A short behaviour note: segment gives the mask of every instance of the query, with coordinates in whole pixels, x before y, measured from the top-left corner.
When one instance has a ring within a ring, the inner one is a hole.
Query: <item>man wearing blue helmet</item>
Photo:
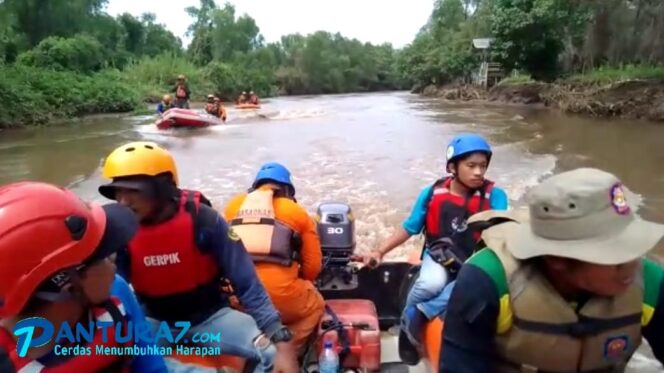
[[[420,273],[408,296],[404,313],[405,330],[408,341],[418,346],[422,329],[426,321],[442,313],[446,306],[450,291],[443,291],[451,276],[455,276],[461,265],[476,249],[479,234],[469,229],[466,222],[469,216],[484,210],[506,210],[508,206],[507,195],[502,189],[495,187],[493,182],[484,178],[492,156],[491,147],[484,138],[476,134],[460,134],[452,139],[446,150],[447,170],[452,175],[443,178],[424,188],[417,199],[410,215],[391,237],[376,251],[370,254],[366,259],[375,259],[379,261],[389,252],[409,239],[412,235],[424,233],[425,239]],[[402,334],[400,343],[407,342]]]
[[[258,172],[249,192],[233,198],[226,207],[225,216],[241,239],[255,264],[257,273],[271,300],[279,312],[283,323],[293,332],[293,343],[302,353],[309,337],[316,328],[324,312],[325,302],[313,283],[320,273],[322,265],[322,253],[315,223],[304,209],[295,201],[295,191],[289,170],[279,163],[271,162],[263,165]]]

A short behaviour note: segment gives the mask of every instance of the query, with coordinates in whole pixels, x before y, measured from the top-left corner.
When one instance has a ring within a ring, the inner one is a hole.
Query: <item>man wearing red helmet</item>
[[[115,332],[109,330],[106,342],[102,342],[106,329],[98,328],[94,336],[94,342],[84,347],[90,347],[91,355],[67,356],[54,350],[57,341],[53,339],[42,345],[27,349],[27,355],[17,349],[17,342],[12,332],[18,322],[30,318],[44,318],[58,330],[64,324],[74,325],[91,321],[113,320],[114,324],[126,325],[147,322],[128,284],[115,274],[115,266],[111,258],[118,249],[127,245],[136,232],[138,224],[130,210],[118,204],[98,205],[84,203],[71,191],[48,184],[35,182],[21,182],[0,187],[0,303],[0,371],[5,372],[82,373],[103,371],[128,372],[167,372],[163,357],[155,355],[121,356],[96,354],[96,346],[121,347],[135,345],[142,348],[140,339],[135,342],[131,339],[123,344],[115,340]]]

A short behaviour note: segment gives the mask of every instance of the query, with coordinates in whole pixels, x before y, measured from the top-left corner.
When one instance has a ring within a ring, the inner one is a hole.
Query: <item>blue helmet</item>
[[[293,194],[295,189],[291,179],[291,175],[289,170],[281,164],[276,162],[269,162],[262,165],[257,174],[254,180],[252,187],[256,188],[259,183],[265,181],[272,181],[290,186],[293,190]]]
[[[446,157],[447,164],[454,161],[460,157],[466,155],[477,152],[481,152],[486,154],[489,160],[491,159],[492,153],[491,147],[483,137],[477,134],[469,133],[464,133],[456,136],[452,139],[447,148]]]

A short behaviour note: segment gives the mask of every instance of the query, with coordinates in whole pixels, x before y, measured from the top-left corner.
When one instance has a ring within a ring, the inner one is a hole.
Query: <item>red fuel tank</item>
[[[344,328],[348,337],[350,352],[343,362],[342,367],[349,368],[365,369],[369,371],[379,371],[381,354],[379,322],[375,306],[371,301],[359,299],[326,300],[327,305],[334,313]],[[341,352],[343,346],[337,329],[326,331],[333,323],[332,317],[327,311],[320,323],[318,332],[319,340],[317,347],[318,356],[322,350],[325,341],[330,340],[336,348],[337,353]]]

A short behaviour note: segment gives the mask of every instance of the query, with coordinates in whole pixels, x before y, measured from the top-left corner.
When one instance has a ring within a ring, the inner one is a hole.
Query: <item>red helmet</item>
[[[61,270],[81,264],[93,254],[103,238],[107,220],[104,210],[101,206],[85,203],[69,190],[45,183],[35,182],[19,182],[0,187],[0,317],[17,315],[24,307],[40,284]]]

